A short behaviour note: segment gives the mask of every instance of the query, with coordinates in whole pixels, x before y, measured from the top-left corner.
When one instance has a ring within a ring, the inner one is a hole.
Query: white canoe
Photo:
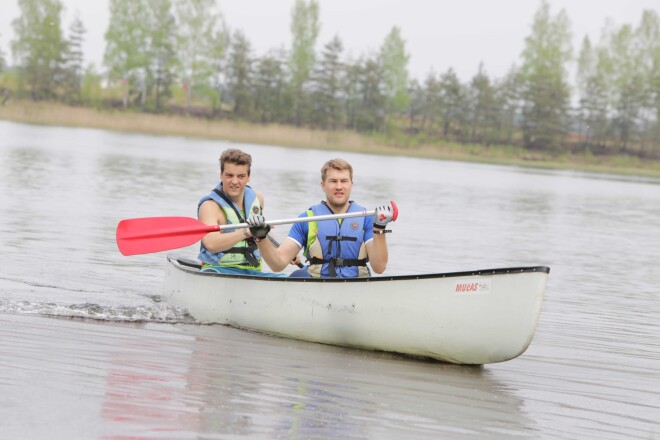
[[[214,323],[307,341],[427,357],[458,364],[485,364],[506,361],[521,355],[531,342],[536,329],[549,268],[544,266],[495,269],[453,273],[378,277],[363,279],[310,279],[245,276],[202,273],[195,261],[168,256],[163,298],[169,304],[187,309],[188,313],[199,322]]]

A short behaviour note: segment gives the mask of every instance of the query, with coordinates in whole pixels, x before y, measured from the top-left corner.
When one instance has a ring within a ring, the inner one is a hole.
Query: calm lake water
[[[123,218],[172,215],[195,216],[197,200],[217,183],[219,153],[233,143],[112,133],[98,130],[43,127],[0,122],[0,438],[132,438],[389,439],[413,438],[660,439],[660,181],[578,173],[238,144],[253,155],[252,185],[265,194],[267,219],[290,218],[322,199],[319,170],[324,160],[339,156],[349,160],[355,169],[354,199],[371,209],[393,198],[400,207],[400,217],[391,229],[389,274],[442,272],[545,264],[551,268],[539,324],[532,344],[521,357],[501,364],[467,367],[295,341],[218,326],[194,324],[185,312],[158,301],[165,267],[165,252],[124,258],[115,247],[115,225]],[[176,252],[195,258],[196,245]],[[287,225],[273,231],[280,240],[287,236]]]

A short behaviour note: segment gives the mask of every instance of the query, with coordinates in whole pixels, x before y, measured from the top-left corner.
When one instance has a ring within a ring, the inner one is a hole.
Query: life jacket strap
[[[316,257],[312,257],[307,260],[311,265],[315,265],[328,263],[328,272],[331,277],[337,277],[336,268],[338,267],[361,266],[367,266],[368,259],[349,259],[339,258],[335,257],[328,260]]]
[[[256,248],[256,243],[252,240],[248,240],[249,246],[247,247],[233,247],[223,252],[224,253],[240,254],[244,256],[249,265],[253,267],[258,267],[259,263],[258,259],[253,254],[254,250],[251,245],[254,244],[254,248]]]
[[[229,253],[242,254],[251,267],[259,267],[259,262],[254,253],[258,248],[253,236],[245,239],[248,245],[247,247],[239,248],[233,247],[223,253]],[[233,210],[241,223],[246,223],[245,219],[236,208],[231,200],[224,192],[220,191],[216,188],[212,190],[227,203]],[[243,207],[244,212],[247,212],[245,206]],[[245,199],[243,204],[245,205]]]
[[[338,249],[338,253],[341,253],[341,241],[357,241],[357,237],[345,236],[338,235],[334,236],[325,236],[328,241],[328,248],[327,253],[330,254],[332,253],[332,246],[333,242],[337,242]]]

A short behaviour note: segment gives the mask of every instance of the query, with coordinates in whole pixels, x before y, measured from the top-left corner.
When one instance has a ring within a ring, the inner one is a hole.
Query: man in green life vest
[[[207,195],[201,198],[198,204],[198,218],[201,222],[211,226],[244,223],[249,216],[262,215],[264,204],[264,196],[249,186],[252,159],[250,155],[238,149],[226,149],[220,156],[220,183]],[[221,232],[210,232],[202,238],[198,259],[202,262],[202,271],[213,271],[221,273],[251,274],[256,275],[262,271],[262,259],[254,238],[249,229],[241,228],[237,229],[227,229]],[[261,232],[264,237],[270,228],[266,227]]]

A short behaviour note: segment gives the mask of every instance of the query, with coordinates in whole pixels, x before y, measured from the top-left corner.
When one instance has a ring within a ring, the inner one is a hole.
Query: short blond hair
[[[325,182],[327,175],[327,171],[330,169],[334,169],[339,171],[348,170],[350,175],[351,183],[353,180],[353,169],[351,165],[345,160],[340,158],[336,158],[328,161],[323,165],[321,169],[321,173],[322,181]]]
[[[220,166],[221,168],[221,172],[224,172],[225,163],[230,163],[236,165],[247,165],[248,176],[250,175],[252,159],[251,155],[242,151],[242,150],[230,148],[223,151],[219,159]]]

